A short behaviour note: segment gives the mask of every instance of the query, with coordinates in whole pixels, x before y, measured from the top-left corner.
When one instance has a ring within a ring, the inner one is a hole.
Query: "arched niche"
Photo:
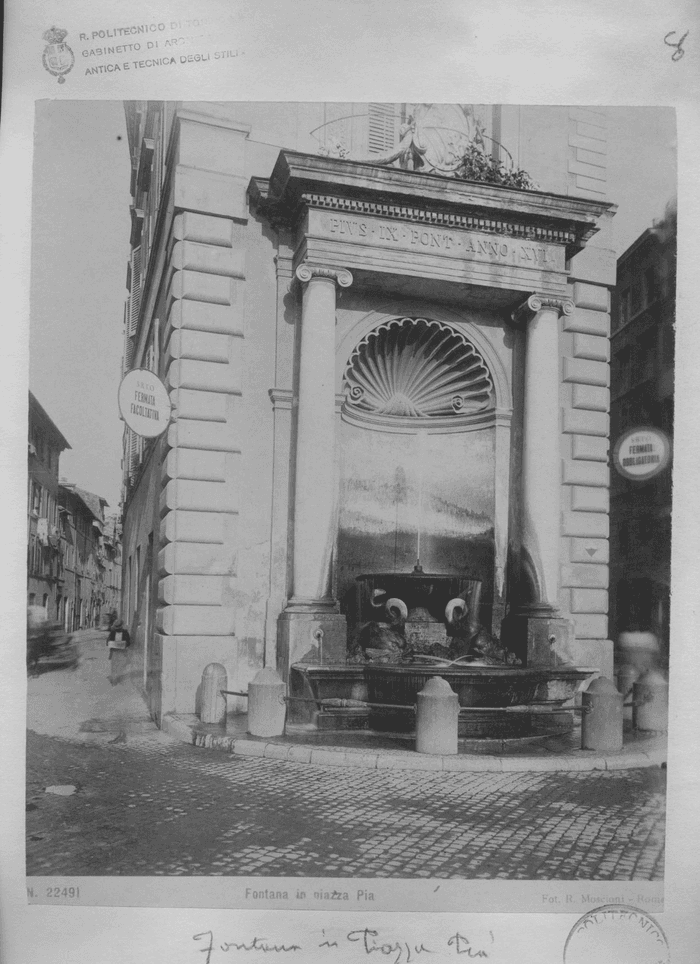
[[[412,302],[408,311],[406,305],[387,304],[362,316],[344,332],[337,345],[336,352],[336,392],[341,394],[346,367],[350,357],[360,343],[372,332],[398,318],[408,317],[423,318],[439,323],[461,335],[472,344],[487,366],[493,381],[496,412],[508,415],[512,410],[512,391],[510,374],[505,364],[485,330],[473,320],[473,315],[461,314],[444,306]]]
[[[374,311],[361,318],[342,336],[337,348],[340,482],[338,527],[337,590],[342,608],[351,619],[356,576],[370,572],[408,572],[419,561],[426,572],[467,574],[483,581],[482,618],[486,625],[498,624],[503,614],[507,535],[511,399],[510,378],[491,340],[471,321],[432,309],[408,314]]]

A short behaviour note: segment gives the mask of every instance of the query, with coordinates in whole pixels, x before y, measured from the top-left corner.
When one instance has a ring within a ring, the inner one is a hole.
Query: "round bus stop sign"
[[[157,437],[167,429],[171,415],[171,402],[167,391],[162,381],[152,372],[146,369],[134,369],[125,375],[120,385],[118,396],[120,413],[129,428],[138,435],[147,438]]]
[[[618,472],[625,478],[637,481],[647,481],[662,472],[669,464],[671,452],[671,445],[668,436],[660,429],[649,427],[642,427],[626,431],[617,441],[613,454],[613,462]]]

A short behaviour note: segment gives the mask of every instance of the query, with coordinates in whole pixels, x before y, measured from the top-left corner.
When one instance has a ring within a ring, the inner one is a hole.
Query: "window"
[[[674,292],[675,274],[675,255],[669,255],[661,260],[659,265],[660,283],[660,291],[661,297],[666,298],[673,296]]]
[[[645,269],[644,278],[644,284],[645,304],[648,306],[656,300],[657,294],[657,288],[656,271],[653,265]]]
[[[129,337],[133,337],[137,331],[141,302],[142,280],[142,254],[140,246],[132,250],[130,265],[129,278],[128,277],[130,294],[129,305],[129,316],[127,334]]]
[[[640,336],[638,347],[637,369],[635,373],[635,381],[644,381],[654,376],[655,366],[656,342],[657,340],[655,327],[647,330]]]
[[[670,435],[673,435],[674,421],[674,406],[673,397],[663,400],[661,412],[661,428]]]
[[[35,593],[29,593],[28,598],[28,605],[31,606],[35,605],[35,601],[36,597]]]
[[[42,495],[42,491],[41,486],[34,482],[32,484],[32,493],[31,510],[34,514],[39,515],[41,509]]]
[[[630,318],[630,289],[628,285],[620,294],[619,311],[619,320],[620,326],[626,325]]]
[[[615,374],[614,372],[615,384],[614,388],[617,394],[623,393],[629,389],[631,383],[632,361],[632,352],[629,346],[620,350],[617,354],[615,361]]]
[[[662,326],[661,332],[662,346],[661,350],[662,362],[664,366],[672,366],[674,361],[675,339],[675,334],[672,322],[668,322]]]
[[[369,103],[368,108],[368,154],[377,154],[382,153],[394,147],[397,142],[398,128],[398,118],[396,105],[388,103]]]
[[[638,281],[630,288],[630,317],[634,317],[643,308],[642,297],[642,286]]]

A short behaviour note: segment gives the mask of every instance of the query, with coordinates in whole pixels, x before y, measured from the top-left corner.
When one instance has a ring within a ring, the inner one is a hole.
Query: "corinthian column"
[[[296,270],[296,278],[304,285],[299,336],[298,398],[296,437],[291,596],[280,619],[279,668],[286,673],[290,664],[298,660],[329,661],[345,658],[346,627],[332,594],[332,557],[336,534],[335,407],[335,332],[336,286],[349,287],[353,276],[346,270],[303,264]]]
[[[559,616],[558,604],[559,592],[561,497],[559,316],[574,311],[573,302],[533,295],[512,315],[516,322],[525,322],[525,342],[521,506],[521,546],[524,563],[537,597],[519,611],[527,626],[527,664],[534,665],[565,661],[561,657],[567,650],[572,625]]]

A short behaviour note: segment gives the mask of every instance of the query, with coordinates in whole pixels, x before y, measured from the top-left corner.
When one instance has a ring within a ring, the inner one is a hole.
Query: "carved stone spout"
[[[408,614],[408,608],[403,600],[396,597],[384,601],[386,594],[384,590],[376,589],[370,602],[374,609],[383,609],[387,619],[379,621],[370,621],[363,626],[358,637],[358,645],[367,661],[396,662],[403,656],[406,643],[405,632],[405,625]]]
[[[478,665],[514,665],[519,662],[513,654],[509,652],[499,639],[491,634],[481,625],[478,614],[481,587],[479,584],[472,599],[471,609],[465,600],[460,597],[450,600],[445,609],[445,619],[452,632],[453,642],[451,649],[460,660]]]

